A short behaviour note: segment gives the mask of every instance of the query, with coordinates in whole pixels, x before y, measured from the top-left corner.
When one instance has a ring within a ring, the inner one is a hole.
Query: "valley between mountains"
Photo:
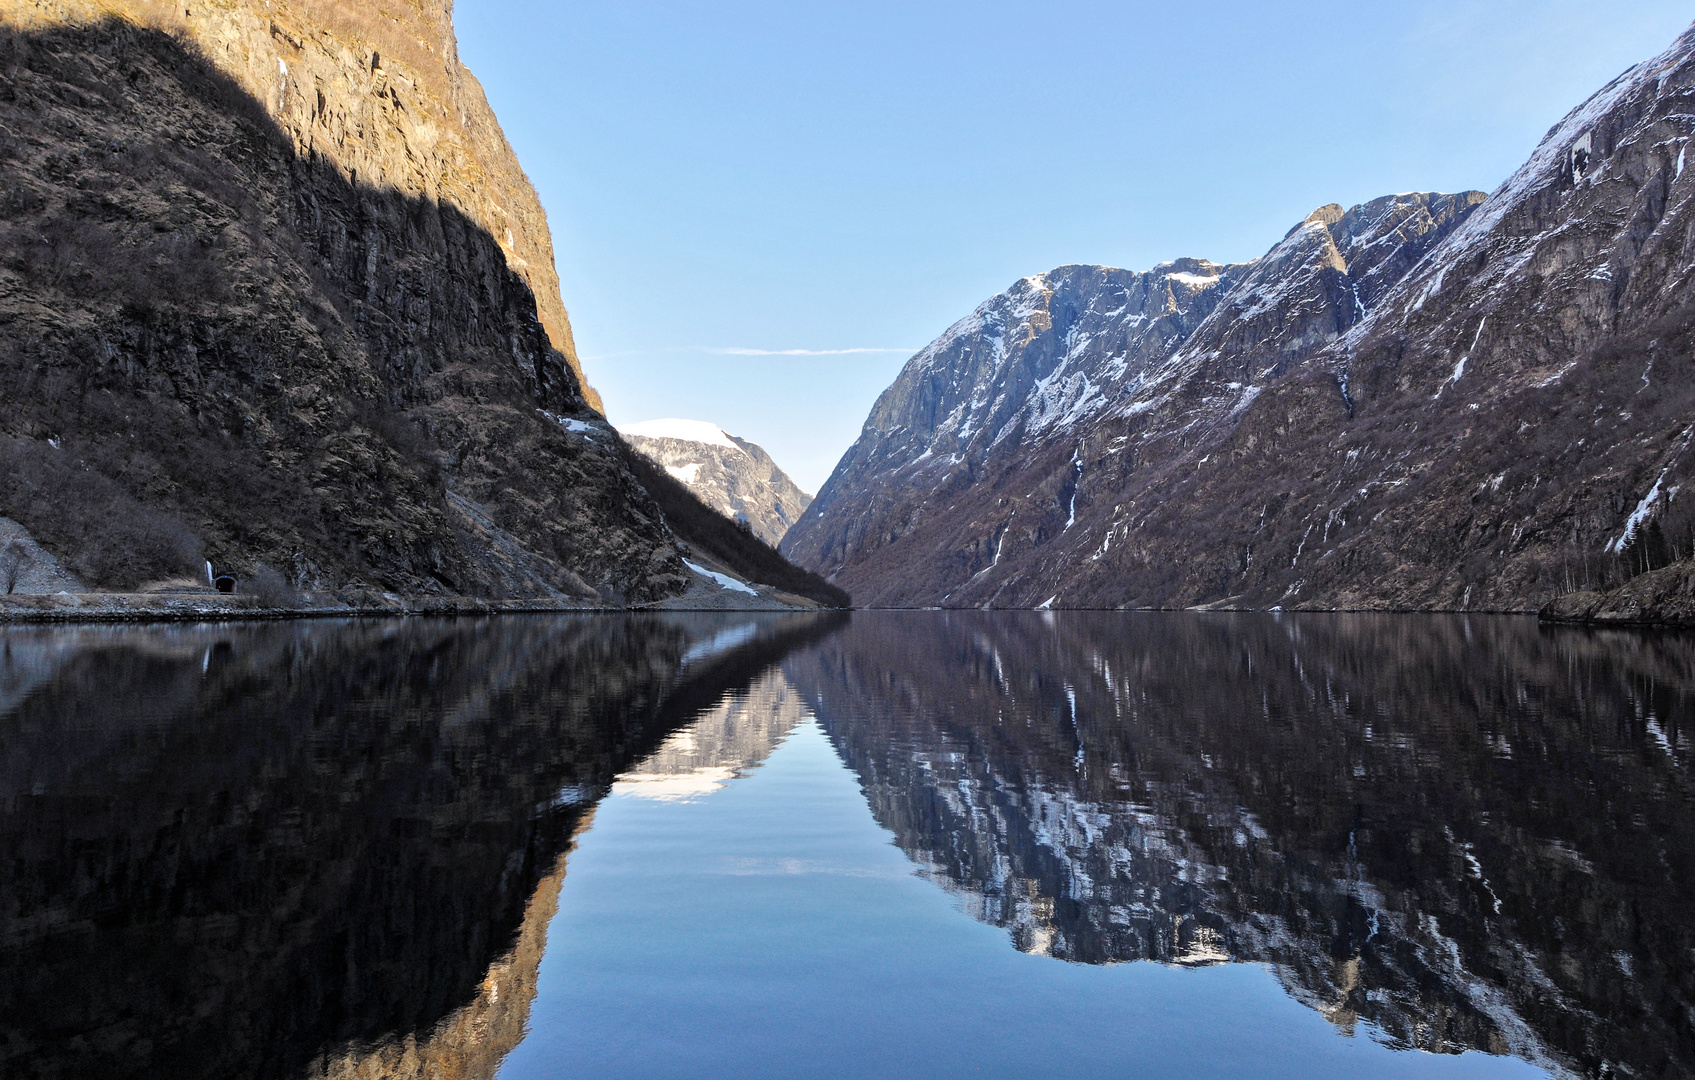
[[[1686,490],[1695,462],[1695,235],[1687,145],[1695,134],[1695,30],[1617,78],[1569,114],[1495,192],[1408,192],[1313,210],[1260,258],[1234,265],[1184,257],[1142,272],[1079,264],[1030,275],[983,303],[908,361],[814,500],[757,444],[699,419],[610,425],[577,356],[543,210],[474,78],[458,61],[448,5],[430,2],[379,17],[355,2],[226,0],[183,8],[142,0],[0,0],[0,379],[0,605],[14,618],[200,611],[222,574],[247,609],[741,606],[1539,610],[1554,618],[1651,623],[1695,622],[1695,517]]]

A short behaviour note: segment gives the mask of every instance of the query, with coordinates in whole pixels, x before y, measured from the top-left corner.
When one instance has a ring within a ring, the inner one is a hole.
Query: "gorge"
[[[1273,128],[1316,188],[1375,193],[1328,166],[1368,143],[1332,86],[1358,24],[1461,51],[1495,13],[1449,0],[1384,16],[1365,5],[1313,35],[1317,5],[1106,5],[1031,18],[1028,6],[864,6],[461,5],[501,46],[462,64],[451,0],[0,0],[0,1078],[156,1080],[749,1080],[1028,1077],[1543,1080],[1695,1077],[1695,632],[1695,420],[1695,27],[1572,110],[1498,190],[1418,190],[1320,206],[1290,228],[1251,233],[1213,197],[1219,236],[1262,236],[1224,262],[1184,256],[1140,272],[1073,260],[1139,253],[1113,230],[1170,211],[1121,198],[1137,181],[1245,186],[1266,163],[1232,144],[1229,168],[1209,167],[1206,124],[1261,135],[1213,91],[1286,103]],[[1147,122],[1151,40],[1183,61],[1162,91],[1184,130]],[[1450,133],[1429,67],[1381,51]],[[1269,19],[1325,52],[1313,65],[1255,37]],[[857,438],[821,487],[823,457],[882,388]],[[1257,191],[1280,223],[1328,197]],[[943,331],[928,320],[1041,263]],[[1552,57],[1548,19],[1511,41]],[[857,250],[869,287],[830,264]],[[924,208],[890,216],[879,185]],[[1216,59],[1257,56],[1254,82]]]

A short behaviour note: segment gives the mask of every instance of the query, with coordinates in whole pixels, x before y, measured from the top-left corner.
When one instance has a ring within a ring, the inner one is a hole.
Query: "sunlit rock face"
[[[424,0],[380,10],[356,0],[242,0],[205,4],[131,0],[58,0],[50,4],[3,0],[0,21],[33,34],[116,19],[135,27],[158,28],[190,44],[251,99],[252,105],[285,131],[301,157],[330,165],[351,179],[400,196],[420,196],[457,210],[497,244],[506,262],[527,287],[548,343],[582,382],[569,318],[562,302],[546,215],[475,76],[459,60],[450,2]],[[152,135],[184,120],[198,103],[179,99],[173,115],[155,118],[156,131],[136,130],[134,136]],[[366,298],[381,311],[416,283],[392,281]],[[359,243],[392,244],[388,222],[372,219]],[[401,310],[415,318],[429,318],[414,295]],[[133,139],[123,153],[144,152],[145,140]],[[124,92],[142,98],[150,88],[131,84]],[[108,46],[107,64],[122,65],[124,59]],[[599,410],[599,396],[585,386],[588,404]],[[335,208],[308,205],[313,216],[334,212]],[[120,49],[137,45],[120,32]]]
[[[0,1072],[9,1077],[257,1077],[401,1075],[488,1075],[520,1036],[569,844],[620,770],[647,755],[706,707],[747,697],[750,684],[788,649],[830,628],[813,616],[673,616],[615,617],[11,630],[0,666],[0,845],[9,855],[0,877]]]
[[[618,427],[619,433],[633,448],[652,460],[714,510],[741,524],[762,541],[775,548],[812,501],[812,496],[802,491],[759,445],[732,435],[711,424],[699,421],[659,420]]]
[[[1334,205],[1317,210],[1262,259],[1234,266],[1186,258],[1140,273],[1099,266],[1068,266],[1021,280],[980,307],[913,358],[873,409],[862,433],[783,546],[790,557],[852,586],[863,604],[1036,606],[1025,594],[1039,583],[1077,575],[1054,561],[1081,536],[1117,518],[1101,490],[1104,462],[1148,453],[1146,441],[1232,423],[1268,382],[1284,377],[1356,323],[1377,296],[1476,205],[1481,193],[1461,195],[1412,194],[1381,199],[1346,212]],[[1135,447],[1123,433],[1133,427],[1139,435]]]
[[[1664,54],[1629,70],[1554,127],[1527,163],[1493,194],[1405,194],[1317,210],[1256,262],[1234,267],[1187,259],[1141,274],[1101,267],[1064,267],[1014,283],[913,358],[873,409],[862,434],[783,545],[787,555],[843,584],[862,605],[1041,607],[1191,606],[1533,610],[1570,583],[1572,558],[1599,557],[1649,527],[1695,470],[1688,419],[1695,407],[1695,325],[1686,288],[1695,260],[1687,226],[1695,184],[1685,147],[1695,134],[1695,36],[1686,33]]]
[[[861,783],[874,814],[924,872],[982,921],[1006,928],[1016,948],[1077,962],[1269,963],[1292,994],[1346,1029],[1425,1051],[1513,1053],[1565,1075],[1679,1075],[1695,1068],[1686,959],[1695,945],[1695,920],[1681,901],[1695,888],[1689,812],[1695,669],[1680,643],[1541,631],[1532,622],[1344,616],[1114,616],[915,615],[856,620],[847,632],[783,664]]]

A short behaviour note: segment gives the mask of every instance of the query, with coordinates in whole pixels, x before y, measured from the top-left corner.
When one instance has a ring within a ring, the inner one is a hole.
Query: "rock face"
[[[1016,283],[913,358],[875,407],[862,434],[784,544],[785,554],[850,589],[861,604],[973,606],[1184,606],[1534,609],[1571,584],[1573,567],[1629,543],[1672,499],[1689,472],[1695,381],[1690,379],[1691,176],[1685,181],[1686,146],[1695,131],[1695,38],[1686,33],[1668,52],[1625,73],[1555,127],[1523,168],[1491,196],[1410,194],[1315,211],[1262,259],[1237,267],[1186,259],[1141,275],[1103,267],[1066,267]]]
[[[1600,590],[1581,590],[1561,595],[1542,608],[1539,614],[1544,621],[1647,626],[1695,627],[1695,561],[1685,559],[1645,573],[1615,588]]]
[[[775,548],[813,499],[800,489],[757,444],[738,438],[707,422],[665,419],[618,427],[619,433],[635,448],[687,487],[705,503],[732,520],[746,525],[753,535]]]
[[[16,520],[89,586],[121,589],[213,563],[246,578],[264,563],[301,588],[332,589],[358,584],[404,593],[639,603],[682,594],[692,580],[678,545],[698,542],[665,521],[648,478],[602,418],[580,376],[542,212],[474,79],[458,62],[446,3],[384,9],[311,0],[171,5],[0,1],[0,328],[0,375],[9,389],[0,417],[0,513]]]
[[[0,592],[8,595],[68,592],[81,594],[86,588],[49,553],[15,522],[0,516]]]

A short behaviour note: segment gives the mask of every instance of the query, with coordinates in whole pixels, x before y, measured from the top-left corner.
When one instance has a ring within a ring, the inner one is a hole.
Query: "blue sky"
[[[858,433],[871,404],[912,352],[1016,278],[1070,262],[1141,268],[1187,254],[1225,261],[1256,257],[1316,206],[1408,190],[1491,190],[1525,159],[1548,126],[1627,66],[1664,49],[1695,15],[1687,2],[1503,2],[1065,3],[666,4],[459,0],[454,11],[462,59],[476,72],[549,215],[562,286],[584,364],[616,424],[668,416],[706,419],[765,446],[804,488],[814,492]]]

